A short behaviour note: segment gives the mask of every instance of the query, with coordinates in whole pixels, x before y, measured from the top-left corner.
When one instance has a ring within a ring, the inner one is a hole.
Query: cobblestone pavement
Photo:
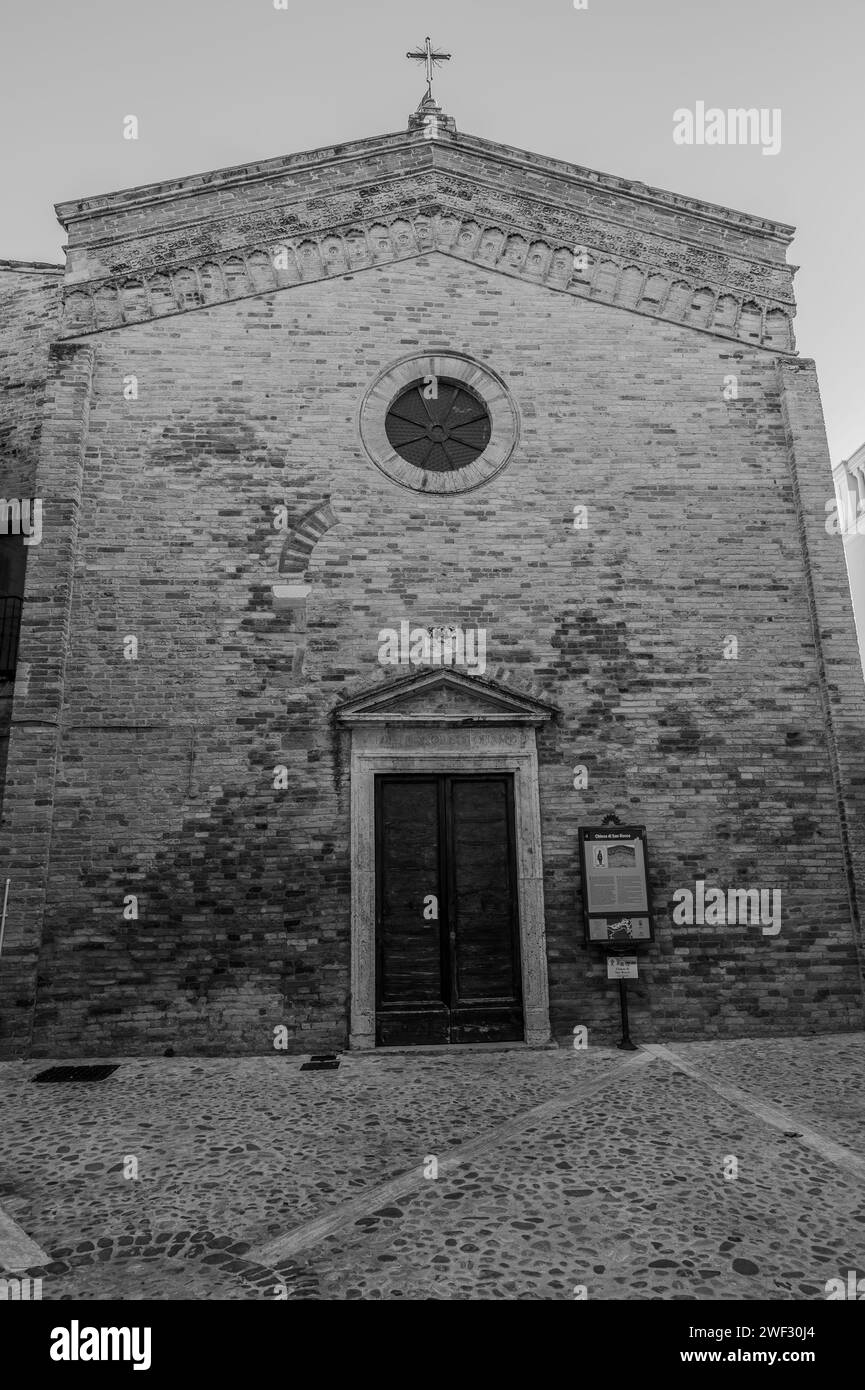
[[[24,1269],[11,1267],[0,1222],[0,1272],[42,1278],[42,1298],[575,1299],[825,1299],[825,1281],[865,1267],[865,1033],[822,1037],[681,1043],[628,1055],[611,1048],[393,1053],[343,1057],[339,1071],[301,1072],[302,1058],[132,1059],[106,1080],[92,1084],[33,1085],[46,1060],[0,1064],[0,1208],[46,1256]]]

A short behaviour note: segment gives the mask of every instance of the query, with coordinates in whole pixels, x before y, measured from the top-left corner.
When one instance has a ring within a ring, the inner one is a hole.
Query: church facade
[[[587,1027],[589,1042],[617,1037],[618,997],[602,952],[584,939],[579,829],[604,823],[645,826],[655,931],[629,992],[636,1039],[841,1030],[863,1026],[861,911],[865,895],[865,698],[840,538],[824,525],[833,487],[814,365],[795,353],[790,227],[463,134],[429,98],[403,132],[58,205],[68,240],[66,267],[2,262],[3,480],[2,862],[8,882],[0,973],[0,1049],[5,1056],[306,1051],[493,1041],[542,1045]],[[772,918],[725,911],[732,896],[772,904]]]

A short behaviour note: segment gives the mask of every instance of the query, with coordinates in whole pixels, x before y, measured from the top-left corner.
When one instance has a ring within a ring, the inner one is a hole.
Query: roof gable
[[[433,140],[413,131],[57,206],[69,233],[63,334],[78,336],[346,274],[436,250],[573,295],[577,295],[784,352],[793,350],[793,269],[784,261],[791,228],[444,129]]]

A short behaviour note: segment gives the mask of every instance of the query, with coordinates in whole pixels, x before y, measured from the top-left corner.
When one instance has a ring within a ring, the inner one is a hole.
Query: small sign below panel
[[[607,955],[607,979],[638,979],[638,956]]]

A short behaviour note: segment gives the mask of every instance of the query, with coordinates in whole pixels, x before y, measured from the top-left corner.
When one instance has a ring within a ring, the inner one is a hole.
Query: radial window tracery
[[[431,384],[429,378],[419,380],[406,387],[395,399],[388,410],[385,425],[388,441],[399,456],[417,468],[439,473],[465,468],[483,453],[490,441],[491,423],[488,411],[480,397],[463,383],[450,378],[440,377]]]

